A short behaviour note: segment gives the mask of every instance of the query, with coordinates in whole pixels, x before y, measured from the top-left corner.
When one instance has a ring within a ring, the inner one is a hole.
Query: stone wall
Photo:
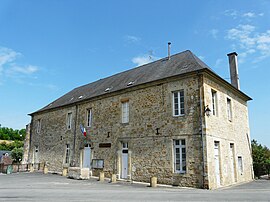
[[[238,96],[237,92],[233,92],[221,83],[210,77],[204,76],[204,80],[200,80],[197,74],[190,74],[189,76],[172,78],[157,82],[132,87],[125,90],[104,95],[88,101],[84,101],[76,105],[59,108],[52,110],[34,114],[32,118],[30,157],[32,161],[47,162],[49,171],[54,172],[61,172],[63,167],[72,166],[83,167],[84,146],[91,145],[91,159],[104,159],[104,173],[108,177],[114,174],[121,178],[122,142],[128,143],[128,164],[127,179],[132,180],[149,182],[150,177],[156,176],[159,183],[196,187],[217,188],[215,173],[214,150],[214,142],[219,140],[220,146],[221,187],[234,183],[230,173],[231,169],[228,165],[230,144],[234,144],[234,154],[235,176],[236,182],[249,181],[252,175],[251,166],[251,159],[248,140],[249,136],[247,105],[245,101]],[[186,139],[186,160],[187,170],[185,174],[174,173],[173,139]],[[183,89],[185,96],[185,115],[174,117],[172,107],[172,92]],[[211,108],[211,88],[218,92],[218,116],[202,117],[202,125],[200,121],[200,115],[203,111],[204,106],[209,105]],[[121,104],[124,100],[129,102],[129,123],[121,123]],[[233,115],[232,123],[227,120],[226,109],[226,101],[228,95],[232,101]],[[237,157],[242,155],[244,172],[237,173]],[[92,109],[92,126],[87,128],[87,109]],[[66,144],[70,144],[70,163],[65,165]],[[72,113],[72,122],[71,129],[67,128],[67,113]],[[87,137],[82,136],[80,129],[80,123],[86,127]],[[203,166],[202,141],[201,131],[203,131],[204,145],[204,158],[205,166]],[[36,128],[39,118],[41,122],[41,129],[38,134]],[[92,169],[93,175],[99,174],[100,169]],[[39,147],[38,155],[34,150],[35,145]]]
[[[213,90],[217,92],[217,114],[215,115],[211,114],[209,117],[205,117],[206,138],[207,152],[208,172],[209,188],[216,188],[218,187],[215,174],[214,145],[215,141],[219,142],[220,164],[220,186],[225,186],[241,182],[252,180],[252,164],[250,142],[250,133],[249,126],[247,102],[243,100],[240,95],[235,93],[227,88],[219,82],[209,77],[205,77],[204,82],[204,91],[205,105],[208,105],[212,111],[212,96],[211,91]],[[231,99],[232,109],[232,120],[228,120],[227,105],[227,98]],[[238,157],[242,157],[243,163],[243,172],[240,172],[238,166]],[[231,159],[230,150],[230,144],[232,144],[234,148],[233,156],[233,160]],[[209,174],[213,172],[213,176]]]
[[[30,124],[26,125],[26,133],[24,141],[24,151],[23,155],[22,164],[27,164],[28,162],[29,155],[30,139]]]
[[[199,132],[200,131],[198,99],[199,94],[198,87],[198,78],[196,75],[190,77],[174,79],[169,82],[162,82],[128,89],[120,93],[81,103],[77,106],[65,107],[34,115],[32,119],[33,128],[32,133],[32,151],[34,145],[39,145],[39,161],[49,162],[48,168],[52,171],[61,171],[64,165],[65,151],[65,145],[70,143],[72,150],[72,158],[77,166],[82,166],[82,161],[83,149],[85,144],[91,144],[91,155],[91,159],[104,159],[104,169],[105,175],[109,176],[113,173],[120,175],[121,169],[121,142],[128,142],[128,153],[129,159],[128,178],[132,180],[143,181],[149,181],[150,177],[154,176],[158,176],[158,183],[174,184],[184,186],[202,187],[202,163],[201,144]],[[173,157],[173,140],[186,138],[187,156],[187,170],[186,174],[180,174],[174,173]],[[180,90],[184,88],[185,96],[185,116],[173,117],[172,112],[172,91]],[[121,122],[121,103],[124,99],[129,101],[129,123],[125,124]],[[87,134],[86,138],[81,134],[79,124],[86,126],[87,109],[91,108],[93,115],[93,123],[91,127],[86,127]],[[69,131],[66,125],[67,115],[68,112],[72,112],[73,121],[72,127]],[[36,134],[35,125],[38,119],[41,119],[41,132]],[[100,143],[110,143],[111,147],[100,148]],[[74,148],[74,134],[75,136],[75,151]],[[157,127],[159,130],[157,134]]]

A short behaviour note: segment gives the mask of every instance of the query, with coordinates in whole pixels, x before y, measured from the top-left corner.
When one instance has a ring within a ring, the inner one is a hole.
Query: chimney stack
[[[168,60],[170,60],[170,54],[171,56],[170,50],[171,52],[170,48],[171,50],[171,42],[168,42]]]
[[[230,75],[231,80],[231,84],[236,88],[240,90],[239,78],[238,74],[238,70],[237,55],[239,55],[235,52],[234,52],[227,54],[227,55],[229,59]]]

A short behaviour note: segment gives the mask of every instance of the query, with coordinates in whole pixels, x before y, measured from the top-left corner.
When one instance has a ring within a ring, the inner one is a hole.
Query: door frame
[[[83,149],[82,152],[82,168],[86,168],[92,169],[91,168],[91,160],[92,158],[91,157],[92,153],[91,144],[85,144]],[[89,162],[89,167],[87,167],[87,164],[86,167],[85,166],[85,152],[88,150],[89,152],[89,160],[88,158]],[[87,150],[86,149],[87,147]]]
[[[120,178],[123,179],[128,179],[128,175],[129,163],[129,157],[128,146],[128,142],[121,142],[122,147],[121,152],[121,164],[120,169],[121,167]]]
[[[220,142],[218,141],[214,141],[214,156],[215,168],[215,172],[216,186],[219,187],[221,186],[221,179],[220,164]]]

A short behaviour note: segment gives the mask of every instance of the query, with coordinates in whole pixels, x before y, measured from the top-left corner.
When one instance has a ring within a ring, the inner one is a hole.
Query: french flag
[[[81,132],[86,138],[86,130],[82,125],[81,123],[80,125]]]

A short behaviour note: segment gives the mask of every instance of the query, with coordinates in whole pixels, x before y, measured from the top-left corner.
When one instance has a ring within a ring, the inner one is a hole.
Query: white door
[[[87,147],[84,147],[83,163],[83,168],[91,168],[91,150],[90,145],[87,145]]]
[[[121,177],[122,179],[126,179],[127,178],[128,168],[128,150],[123,150],[122,153],[122,168]]]
[[[215,166],[215,171],[216,179],[217,187],[221,186],[220,185],[220,169],[219,154],[219,142],[215,142],[214,152]]]
[[[230,156],[231,170],[232,182],[235,182],[235,171],[234,156],[234,145],[232,144],[230,144]]]

